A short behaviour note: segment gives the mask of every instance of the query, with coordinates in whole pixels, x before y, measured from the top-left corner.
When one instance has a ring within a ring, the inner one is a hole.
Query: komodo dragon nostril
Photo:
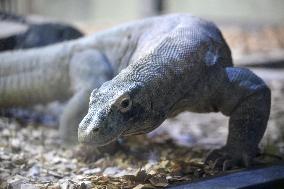
[[[99,127],[94,127],[96,128],[92,128],[94,129],[92,130],[94,133],[99,131]]]

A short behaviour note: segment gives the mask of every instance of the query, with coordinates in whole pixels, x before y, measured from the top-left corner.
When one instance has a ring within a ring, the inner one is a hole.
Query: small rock
[[[27,176],[34,177],[41,175],[40,174],[40,167],[37,165],[33,165],[35,166],[32,166],[29,170],[27,174]]]
[[[18,175],[17,175],[13,177],[7,181],[8,185],[8,188],[11,189],[21,189],[21,185],[22,185],[28,182],[28,179],[22,176]]]
[[[109,167],[105,169],[103,173],[103,175],[107,175],[108,176],[117,174],[121,172],[122,170],[117,167]]]
[[[101,168],[95,168],[93,169],[88,169],[83,172],[83,174],[88,175],[90,175],[98,173],[102,171]]]
[[[5,128],[2,132],[2,136],[4,137],[8,137],[7,138],[11,136],[11,134],[10,130]]]
[[[77,189],[81,186],[75,182],[71,180],[67,180],[63,181],[60,185],[60,188],[63,189]]]
[[[12,151],[16,153],[21,151],[21,144],[20,140],[16,139],[12,139],[11,141],[11,145]]]
[[[40,188],[32,184],[21,184],[21,189],[38,189]]]
[[[144,185],[143,184],[139,184],[132,189],[143,189]]]

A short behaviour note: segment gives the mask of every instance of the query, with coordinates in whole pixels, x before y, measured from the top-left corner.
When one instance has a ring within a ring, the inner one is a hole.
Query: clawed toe
[[[224,157],[221,157],[217,158],[213,164],[213,168],[218,169],[222,168],[223,164],[226,160],[226,158]]]
[[[248,153],[241,152],[237,153],[234,153],[237,151],[227,150],[226,148],[222,148],[220,149],[214,150],[210,153],[209,154],[206,159],[205,162],[207,164],[213,169],[221,170],[225,171],[233,168],[242,166],[249,167],[253,164],[254,156]]]
[[[215,164],[216,160],[222,157],[224,157],[224,155],[222,151],[222,149],[216,149],[212,151],[208,154],[208,155],[205,161],[206,164],[213,164],[211,163]]]

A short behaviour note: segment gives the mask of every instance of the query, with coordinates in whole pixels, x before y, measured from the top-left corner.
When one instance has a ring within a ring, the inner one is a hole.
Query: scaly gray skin
[[[101,52],[92,47],[94,44],[96,36],[91,37],[42,48],[6,52],[0,54],[0,109],[15,107],[25,107],[34,105],[39,103],[43,104],[57,100],[62,101],[67,101],[64,111],[60,118],[60,133],[61,137],[66,144],[77,142],[77,131],[79,123],[87,112],[88,106],[89,96],[93,88],[99,87],[104,82],[112,78],[112,69],[110,64]]]
[[[116,38],[119,32],[109,36],[115,43],[127,44],[131,50],[121,50],[121,56],[118,60],[119,67],[117,75],[111,80],[103,84],[100,88],[93,90],[91,95],[88,113],[79,125],[78,136],[80,142],[92,144],[96,146],[100,146],[108,144],[121,136],[137,134],[150,132],[157,127],[167,118],[184,111],[201,112],[221,112],[225,115],[230,117],[229,124],[229,133],[227,144],[222,148],[214,151],[207,157],[207,162],[213,161],[215,166],[226,169],[237,164],[244,164],[248,166],[258,152],[258,145],[265,131],[270,111],[270,90],[260,78],[247,69],[233,67],[230,50],[220,32],[214,24],[186,14],[179,14],[152,18],[127,25],[128,29],[124,31],[126,38]],[[115,61],[106,53],[110,62]]]

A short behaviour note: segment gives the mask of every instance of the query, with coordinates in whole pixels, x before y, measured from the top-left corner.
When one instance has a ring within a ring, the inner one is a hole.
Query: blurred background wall
[[[84,23],[93,22],[108,22],[115,23],[152,15],[159,13],[190,12],[195,15],[205,17],[215,21],[220,21],[225,22],[229,21],[248,22],[252,21],[257,22],[278,23],[284,23],[284,0],[201,0],[120,0],[85,0],[81,1],[77,0],[0,0],[0,6],[2,10],[4,9],[12,12],[26,15],[29,14],[38,14],[64,21]]]
[[[244,55],[258,52],[262,54],[281,49],[280,53],[282,57],[284,46],[284,0],[80,0],[0,0],[0,10],[27,16],[34,21],[49,21],[54,20],[61,21],[73,24],[86,34],[91,34],[99,30],[105,29],[123,22],[154,15],[179,12],[188,12],[201,17],[214,21],[221,29],[225,38],[232,49],[234,60]],[[7,28],[0,25],[0,35]],[[3,34],[9,33],[9,31]]]

